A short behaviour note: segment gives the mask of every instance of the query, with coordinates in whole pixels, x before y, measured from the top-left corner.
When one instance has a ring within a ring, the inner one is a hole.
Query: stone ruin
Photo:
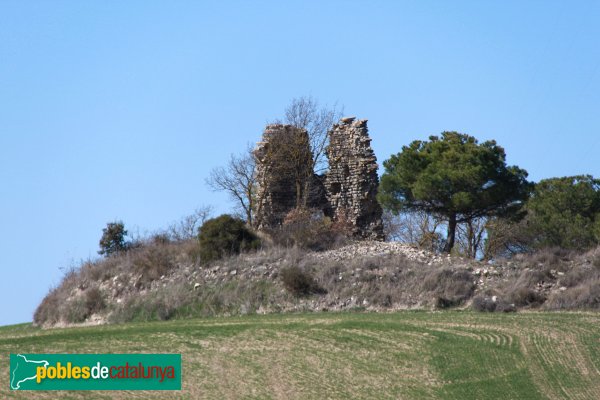
[[[255,219],[258,223],[258,229],[264,229],[273,228],[279,226],[290,211],[299,206],[321,209],[326,208],[327,199],[321,177],[314,174],[308,134],[306,130],[297,128],[291,125],[271,124],[266,127],[261,141],[257,143],[254,153],[256,164],[256,176],[259,183],[256,196]]]
[[[370,144],[371,140],[368,134],[367,120],[356,120],[351,116],[350,118],[344,118],[329,131],[329,144],[326,150],[329,166],[325,181],[326,196],[334,218],[344,217],[349,219],[354,229],[354,236],[368,239],[383,240],[382,210],[376,198],[379,182],[377,171],[378,167],[376,158]]]
[[[311,155],[309,138],[306,130],[283,124],[271,124],[266,127],[261,141],[257,143],[254,153],[256,164],[256,176],[259,183],[255,213],[259,229],[271,229],[279,226],[290,211],[299,206],[322,210],[324,214],[335,220],[342,218],[351,225],[353,236],[360,239],[383,240],[382,210],[376,199],[378,184],[377,165],[376,158],[370,144],[366,120],[357,120],[353,117],[348,117],[335,124],[328,133],[330,145],[325,149],[330,169],[324,175],[316,175],[313,171],[314,162]]]

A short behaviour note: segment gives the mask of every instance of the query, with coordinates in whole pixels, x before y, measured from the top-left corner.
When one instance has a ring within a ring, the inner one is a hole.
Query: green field
[[[391,314],[357,313],[252,316],[45,330],[19,325],[0,328],[0,374],[5,380],[0,390],[0,398],[184,398],[235,399],[239,398],[318,399],[334,398],[453,399],[600,399],[600,313],[548,313],[480,314],[468,312],[400,312]],[[92,353],[119,352],[175,352],[183,354],[183,388],[182,392],[9,392],[8,356],[10,352],[33,353],[68,352]]]

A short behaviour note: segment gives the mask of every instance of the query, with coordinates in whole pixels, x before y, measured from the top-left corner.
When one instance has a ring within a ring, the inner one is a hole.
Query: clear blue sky
[[[0,6],[0,279],[0,325],[31,320],[34,309],[50,287],[60,282],[61,269],[95,256],[102,227],[110,220],[122,219],[132,231],[144,232],[158,230],[203,204],[213,204],[218,212],[230,210],[227,196],[211,192],[203,183],[210,169],[223,163],[230,153],[242,151],[247,143],[257,141],[266,122],[279,117],[291,98],[310,94],[324,103],[343,103],[347,114],[368,119],[374,148],[380,162],[412,140],[453,129],[484,139],[496,139],[507,151],[509,162],[527,169],[532,179],[587,173],[600,176],[600,23],[600,1],[306,1],[238,2],[216,1],[0,1]]]

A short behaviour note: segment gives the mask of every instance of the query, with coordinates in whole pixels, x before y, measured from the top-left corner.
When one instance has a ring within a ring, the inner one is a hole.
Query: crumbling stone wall
[[[335,217],[341,214],[351,223],[354,229],[354,236],[366,239],[384,240],[382,217],[382,210],[376,198],[379,182],[377,172],[378,167],[376,158],[370,144],[371,140],[368,134],[367,120],[357,120],[353,117],[347,117],[340,120],[329,132],[329,143],[326,152],[329,162],[329,170],[326,177],[325,184],[330,213]]]
[[[307,130],[297,128],[291,125],[271,124],[266,127],[261,141],[257,143],[254,153],[256,161],[256,175],[258,184],[257,197],[257,205],[255,217],[259,229],[267,229],[279,226],[290,211],[299,206],[315,208],[323,208],[326,202],[326,198],[321,177],[315,175],[313,171],[313,162]]]
[[[329,144],[326,151],[329,163],[329,170],[325,176],[316,176],[313,171],[313,162],[307,131],[290,125],[272,124],[266,127],[261,140],[254,151],[256,162],[256,176],[258,184],[255,218],[259,229],[268,229],[278,227],[290,211],[299,206],[319,209],[334,219],[343,218],[352,228],[352,234],[359,238],[378,240],[383,240],[382,210],[376,199],[378,184],[376,157],[371,149],[366,120],[357,120],[353,117],[344,118],[329,131]]]

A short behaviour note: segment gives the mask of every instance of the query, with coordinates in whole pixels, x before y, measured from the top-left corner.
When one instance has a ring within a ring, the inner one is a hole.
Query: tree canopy
[[[124,240],[128,233],[122,221],[108,222],[106,228],[103,228],[103,233],[99,242],[100,250],[98,253],[102,255],[109,256],[127,250],[129,244]]]
[[[199,229],[198,236],[200,247],[199,253],[201,260],[205,263],[227,256],[238,254],[243,251],[255,249],[260,245],[260,239],[251,231],[246,226],[243,220],[231,216],[227,214],[207,220]]]
[[[444,250],[449,253],[454,245],[456,225],[483,216],[498,216],[516,215],[528,197],[531,187],[527,180],[527,172],[519,167],[506,165],[505,150],[494,141],[487,141],[480,144],[474,137],[456,132],[443,132],[441,137],[431,135],[428,141],[414,141],[409,145],[403,147],[401,152],[391,157],[383,163],[385,170],[380,182],[379,199],[384,207],[396,213],[402,210],[419,210],[444,217],[448,223],[448,236]]]
[[[600,223],[600,180],[596,179],[589,175],[580,175],[567,177],[546,179],[539,182],[536,186],[532,196],[527,205],[529,212],[528,224],[535,234],[536,247],[558,246],[563,248],[576,249],[584,249],[596,245],[598,241],[598,230]]]

